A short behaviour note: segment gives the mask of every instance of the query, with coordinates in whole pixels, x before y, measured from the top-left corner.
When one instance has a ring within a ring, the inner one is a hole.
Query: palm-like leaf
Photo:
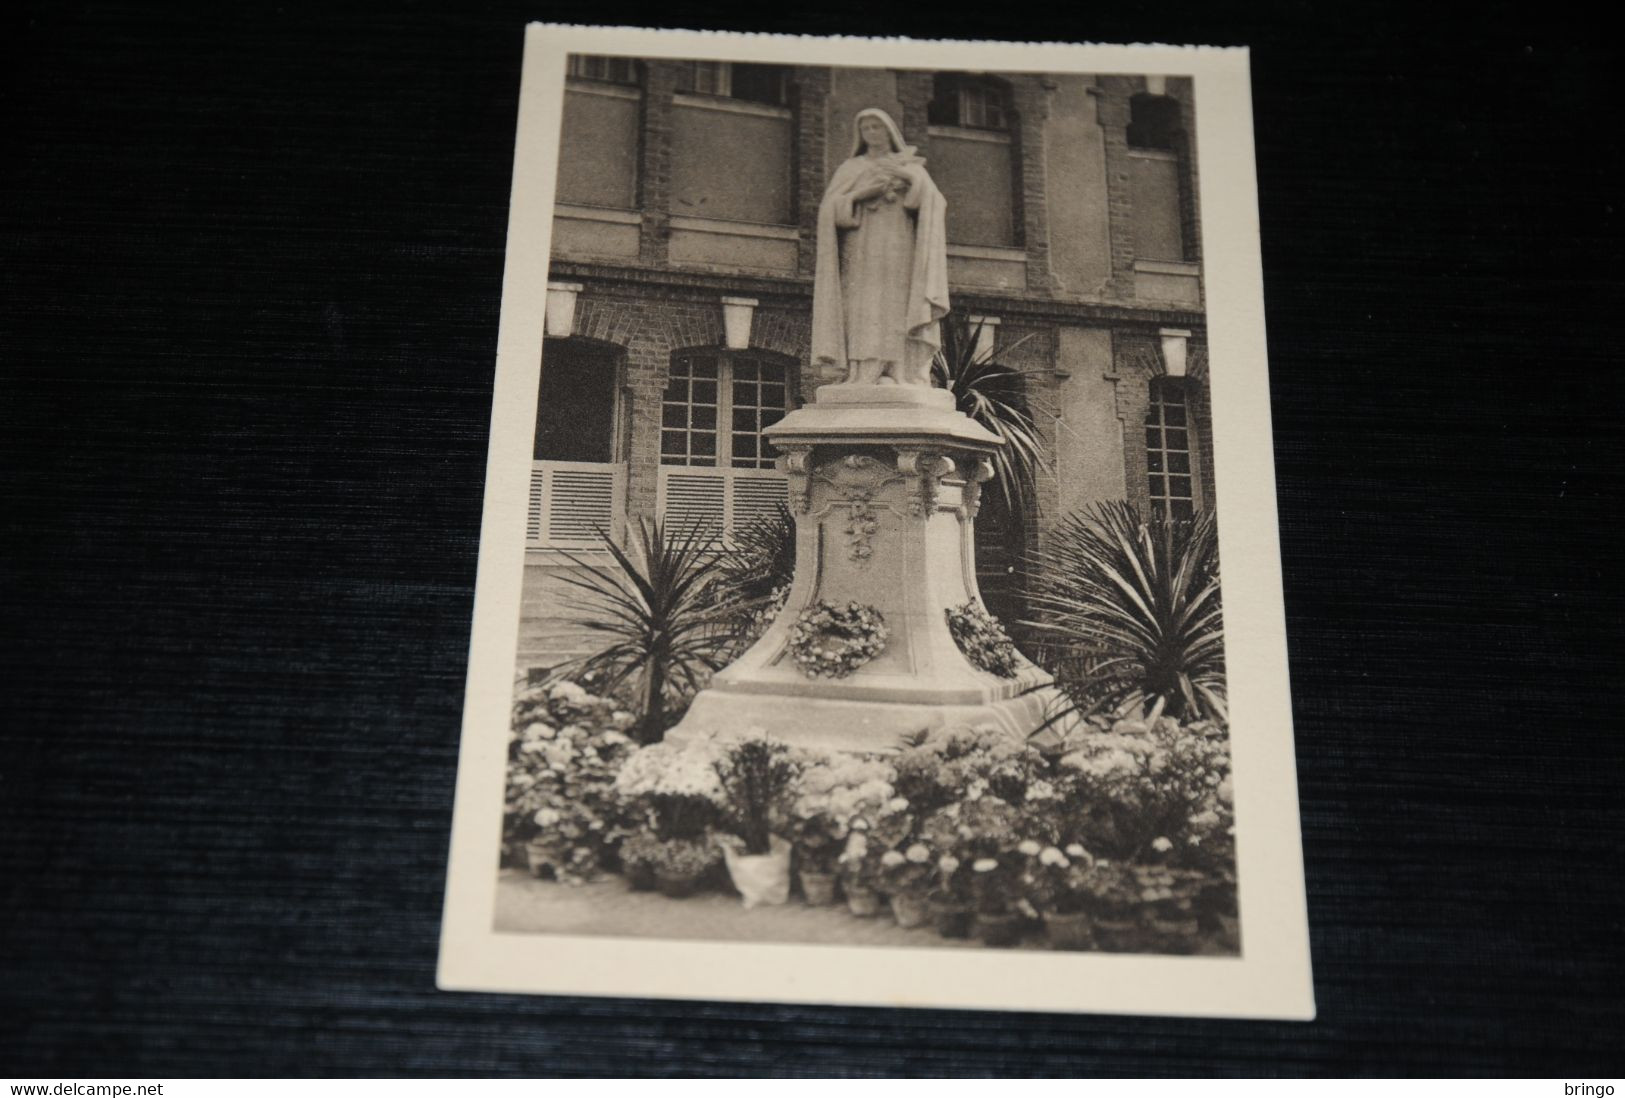
[[[1226,715],[1223,641],[1216,528],[1211,512],[1187,521],[1162,519],[1146,522],[1131,503],[1102,503],[1063,519],[1029,569],[1029,599],[1036,620],[1028,622],[1058,659],[1058,677],[1077,703],[1072,711],[1155,712],[1192,719]]]
[[[1026,371],[995,359],[991,351],[977,349],[983,323],[971,324],[965,315],[955,312],[946,317],[941,326],[941,345],[932,364],[935,380],[954,395],[957,408],[1005,442],[994,457],[995,483],[1012,512],[1019,513],[1027,502],[1036,503],[1034,489],[1038,472],[1050,470],[1042,438],[1032,414],[1032,403],[1023,385]],[[1008,356],[1030,337],[1025,337],[1002,351]]]
[[[665,731],[667,712],[703,687],[710,674],[727,663],[730,637],[718,624],[736,609],[729,600],[718,600],[711,589],[712,570],[717,554],[711,532],[695,526],[671,534],[657,520],[638,519],[625,550],[601,530],[598,535],[614,566],[606,567],[565,554],[582,572],[560,577],[578,591],[566,604],[581,615],[572,624],[608,638],[606,646],[566,667],[566,673],[598,675],[608,691],[628,689],[641,712],[638,734],[642,742],[655,742]]]

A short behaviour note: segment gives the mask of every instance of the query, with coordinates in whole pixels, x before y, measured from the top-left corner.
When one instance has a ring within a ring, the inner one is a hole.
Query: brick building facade
[[[621,531],[628,516],[706,517],[727,526],[771,506],[784,484],[759,431],[811,396],[821,382],[808,363],[816,212],[830,173],[851,152],[853,116],[865,106],[886,109],[918,148],[948,204],[950,290],[955,310],[980,319],[995,351],[1021,370],[1054,466],[1026,514],[984,514],[978,525],[991,594],[1019,550],[1040,543],[1058,516],[1105,498],[1179,512],[1213,505],[1193,92],[1189,79],[1028,73],[959,73],[573,57],[564,106],[519,656],[521,669],[547,665],[577,650],[556,576],[569,565],[560,552],[589,553],[596,525]]]

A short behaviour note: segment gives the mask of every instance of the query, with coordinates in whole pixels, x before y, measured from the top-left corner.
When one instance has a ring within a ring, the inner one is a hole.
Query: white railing
[[[536,548],[590,548],[601,544],[599,529],[619,540],[625,511],[626,468],[624,464],[538,460],[534,462],[531,476],[526,534],[527,545]]]

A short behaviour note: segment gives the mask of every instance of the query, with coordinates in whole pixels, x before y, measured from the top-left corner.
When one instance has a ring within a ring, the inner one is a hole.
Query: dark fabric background
[[[244,4],[189,10],[114,1],[41,5],[5,31],[0,168],[6,651],[0,729],[0,1074],[57,1078],[102,1075],[760,1073],[1540,1073],[1579,1079],[1621,1070],[1621,706],[1614,671],[1620,443],[1618,112],[1605,106],[1619,55],[1600,30],[1556,7],[1377,5],[1063,5],[933,11],[836,0],[799,16],[718,5],[656,13],[618,4]],[[536,17],[801,31],[1252,44],[1283,551],[1318,1018],[1313,1024],[861,1010],[442,994],[433,979],[476,557],[523,24]]]

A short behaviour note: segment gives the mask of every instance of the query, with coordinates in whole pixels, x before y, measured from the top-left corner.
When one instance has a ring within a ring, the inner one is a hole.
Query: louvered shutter
[[[601,463],[540,461],[535,463],[530,486],[530,510],[527,525],[527,539],[531,544],[543,547],[591,547],[600,544],[599,531],[614,534],[617,519],[624,505],[624,474],[621,466]]]
[[[720,536],[726,531],[727,476],[723,470],[701,472],[696,470],[663,468],[663,488],[662,511],[665,528],[673,534],[685,534],[692,531]]]
[[[766,470],[765,475],[747,476],[736,470],[732,485],[732,508],[730,533],[760,519],[770,517],[776,513],[779,505],[787,503],[786,478],[775,470]]]

